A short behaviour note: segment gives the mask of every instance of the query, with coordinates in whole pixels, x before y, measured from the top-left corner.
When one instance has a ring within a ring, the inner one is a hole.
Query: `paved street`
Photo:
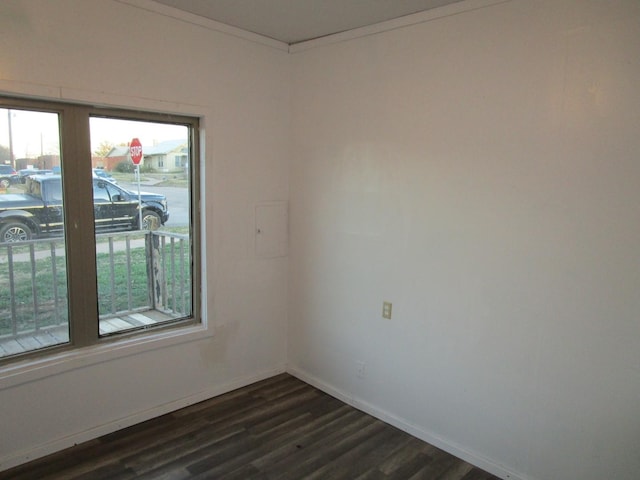
[[[163,194],[167,197],[169,213],[169,220],[166,225],[169,226],[187,226],[189,223],[189,196],[187,188],[179,187],[158,187],[151,185],[141,185],[141,191],[146,192]],[[137,184],[121,182],[119,185],[128,190],[137,194]]]

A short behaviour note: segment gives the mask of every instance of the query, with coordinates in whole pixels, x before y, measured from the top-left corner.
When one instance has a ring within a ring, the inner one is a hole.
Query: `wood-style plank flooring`
[[[377,480],[386,479],[493,480],[497,478],[437,448],[419,440],[336,399],[287,374],[282,374],[246,387],[102,437],[1,473],[0,479],[25,480],[107,480],[137,479],[170,480],[192,479],[283,480],[314,479]]]

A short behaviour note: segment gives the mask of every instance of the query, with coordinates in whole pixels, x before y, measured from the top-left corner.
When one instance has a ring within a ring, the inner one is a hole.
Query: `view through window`
[[[9,357],[62,345],[81,346],[97,343],[99,339],[197,320],[195,288],[198,282],[197,255],[197,218],[192,207],[197,200],[195,173],[197,119],[125,112],[114,113],[78,106],[47,104],[40,109],[22,107],[23,102],[13,101],[16,105],[0,109],[0,357]],[[77,132],[74,136],[64,137],[67,131]],[[96,252],[82,256],[74,252]]]
[[[66,252],[64,232],[64,206],[60,182],[47,191],[39,179],[54,178],[54,170],[59,173],[61,155],[60,146],[59,113],[0,108],[0,356],[12,355],[35,349],[68,343],[70,338],[68,321]],[[53,236],[50,241],[40,243],[32,241],[43,229],[52,232]]]

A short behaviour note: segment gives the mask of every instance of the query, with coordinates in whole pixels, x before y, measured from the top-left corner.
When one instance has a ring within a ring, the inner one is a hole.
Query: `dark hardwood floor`
[[[52,480],[148,479],[159,480],[202,479],[261,479],[265,480],[330,479],[360,480],[387,479],[494,480],[498,478],[351,407],[286,373],[235,391],[79,445],[1,473],[0,479],[25,480]]]

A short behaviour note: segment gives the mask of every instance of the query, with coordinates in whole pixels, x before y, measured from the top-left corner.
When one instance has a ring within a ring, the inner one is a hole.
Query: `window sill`
[[[213,328],[203,323],[179,328],[171,328],[113,340],[108,340],[92,346],[76,349],[70,349],[44,356],[26,359],[8,364],[0,368],[0,391],[44,378],[62,374],[78,369],[85,368],[90,366],[181,344],[204,339],[213,336]]]

